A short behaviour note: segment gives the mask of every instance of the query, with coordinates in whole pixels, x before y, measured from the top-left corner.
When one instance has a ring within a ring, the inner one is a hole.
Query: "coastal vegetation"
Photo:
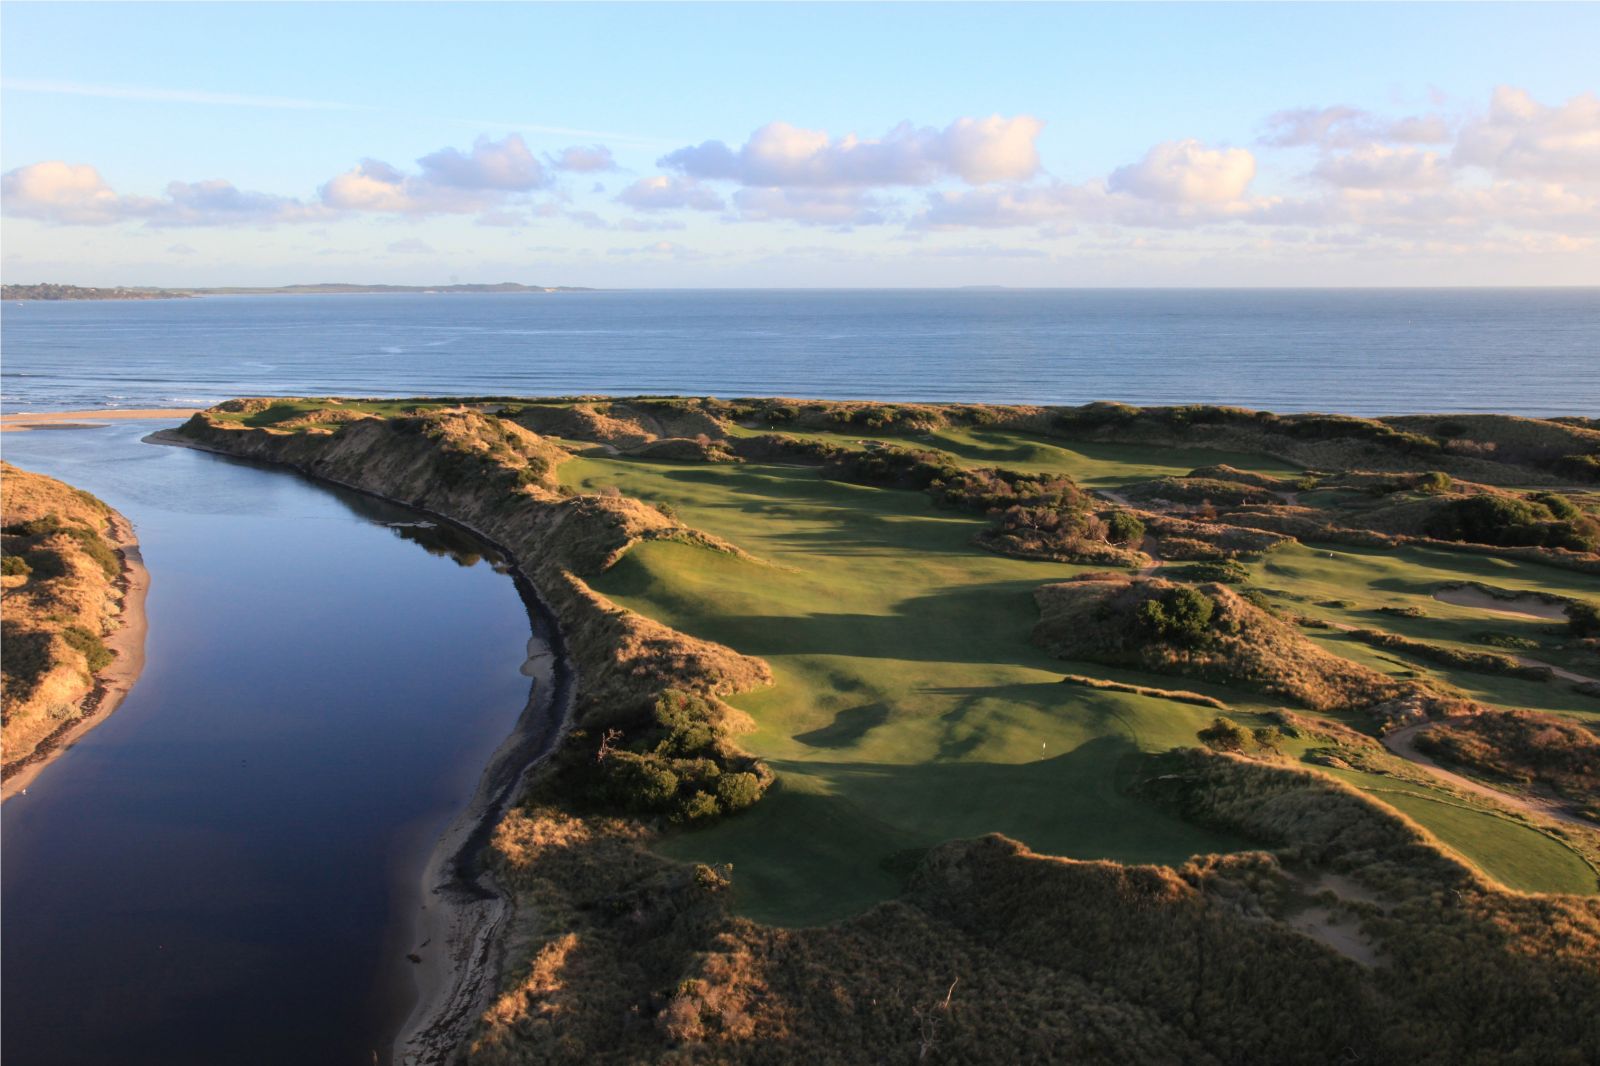
[[[3,606],[0,611],[4,650],[0,665],[4,773],[8,776],[47,753],[56,737],[79,721],[98,675],[117,657],[105,640],[122,623],[127,586],[123,557],[110,541],[126,539],[127,523],[96,497],[58,481],[0,463],[0,543],[3,547]]]
[[[1600,1025],[1571,1006],[1600,996],[1600,839],[1592,828],[1596,702],[1576,680],[1600,675],[1586,607],[1600,602],[1600,557],[1569,540],[1489,537],[1468,522],[1441,538],[1434,517],[1476,512],[1475,498],[1523,500],[1535,525],[1592,521],[1589,498],[1559,486],[1563,456],[1600,452],[1600,434],[1582,425],[1488,416],[1371,420],[1198,408],[1000,408],[746,400],[485,397],[467,401],[243,400],[195,417],[181,432],[188,443],[286,464],[447,515],[506,545],[560,621],[577,677],[570,731],[494,829],[487,861],[516,904],[500,986],[462,1046],[468,1061],[993,1061],[1110,1057],[1138,1061],[1580,1062],[1600,1054]],[[1294,1026],[1261,1019],[1265,1001],[1297,1003]]]

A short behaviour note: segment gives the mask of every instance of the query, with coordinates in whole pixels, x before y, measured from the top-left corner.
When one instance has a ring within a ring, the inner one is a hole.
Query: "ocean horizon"
[[[509,395],[661,393],[901,401],[1065,404],[1110,401],[1147,405],[1210,403],[1276,410],[1380,415],[1420,412],[1497,412],[1534,416],[1584,415],[1600,406],[1600,288],[1397,289],[1038,289],[973,286],[941,289],[614,289],[544,294],[408,294],[220,295],[153,301],[8,302],[0,319],[5,409],[15,411],[198,406],[240,395]]]

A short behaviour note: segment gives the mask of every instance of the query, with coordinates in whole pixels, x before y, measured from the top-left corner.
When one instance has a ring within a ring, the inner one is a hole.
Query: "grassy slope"
[[[1085,568],[998,558],[966,544],[982,521],[933,508],[925,496],[824,482],[810,469],[769,466],[708,466],[587,458],[563,466],[563,482],[588,492],[614,485],[630,496],[671,504],[689,524],[732,540],[771,565],[761,565],[675,543],[642,544],[596,585],[619,602],[686,631],[768,659],[777,684],[734,700],[760,724],[744,743],[780,771],[780,785],[754,812],[711,829],[672,838],[667,847],[676,857],[734,863],[741,911],[764,920],[804,925],[848,913],[895,893],[898,883],[886,864],[898,851],[988,831],[1003,831],[1042,851],[1076,857],[1168,862],[1231,843],[1172,820],[1117,789],[1121,755],[1189,743],[1214,712],[1165,700],[1059,685],[1054,679],[1068,670],[1168,686],[1170,681],[1053,660],[1029,644],[1033,587]],[[1519,888],[1592,891],[1594,877],[1565,847],[1520,824],[1408,797],[1409,813]],[[1119,466],[1107,451],[1088,480],[1115,485],[1150,475],[1146,456]],[[1219,691],[1243,712],[1234,716],[1252,724],[1251,705]],[[1383,788],[1387,779],[1375,776],[1361,787]]]
[[[1492,613],[1435,600],[1435,590],[1451,582],[1476,581],[1510,590],[1540,591],[1600,601],[1600,577],[1519,561],[1421,547],[1388,551],[1345,547],[1290,545],[1252,566],[1252,582],[1265,588],[1292,592],[1297,599],[1273,598],[1295,612],[1351,626],[1381,629],[1415,639],[1469,650],[1506,652],[1473,639],[1487,631],[1539,640],[1541,648],[1519,653],[1590,675],[1600,675],[1600,662],[1592,654],[1556,648],[1564,639],[1564,624]],[[1392,651],[1368,647],[1332,631],[1307,631],[1334,652],[1389,673],[1413,672],[1438,678],[1487,703],[1552,711],[1591,721],[1600,721],[1600,700],[1576,693],[1562,681],[1547,684],[1444,667]],[[1377,613],[1378,606],[1416,607],[1425,617],[1409,618]],[[1348,603],[1348,607],[1324,606],[1337,601]]]
[[[1159,477],[1183,475],[1199,467],[1222,464],[1276,476],[1298,476],[1300,469],[1273,457],[1203,448],[1171,448],[1132,444],[1112,444],[1081,441],[1066,442],[1017,432],[977,428],[949,428],[930,433],[884,437],[857,432],[789,431],[777,426],[775,430],[802,439],[818,440],[849,447],[859,447],[860,440],[885,439],[946,451],[973,466],[1002,466],[1020,471],[1062,473],[1088,488],[1111,488]]]

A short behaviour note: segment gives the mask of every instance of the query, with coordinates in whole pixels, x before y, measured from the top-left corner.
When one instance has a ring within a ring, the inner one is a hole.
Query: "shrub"
[[[1581,519],[1585,516],[1583,510],[1567,497],[1558,493],[1547,492],[1532,495],[1528,499],[1543,506],[1558,520],[1569,521]]]
[[[1574,519],[1562,519],[1540,500],[1485,493],[1452,500],[1435,512],[1423,526],[1427,535],[1441,539],[1501,546],[1545,546],[1592,552],[1600,545],[1600,521],[1581,513]]]
[[[1169,590],[1159,597],[1152,597],[1139,605],[1136,616],[1142,627],[1151,635],[1161,640],[1184,645],[1196,645],[1202,643],[1208,635],[1215,607],[1214,602],[1202,592],[1190,587],[1180,586]]]
[[[1133,513],[1123,510],[1118,510],[1110,513],[1105,519],[1107,531],[1106,539],[1112,543],[1121,544],[1139,543],[1145,535],[1145,526]]]
[[[1484,632],[1478,634],[1473,638],[1475,642],[1501,648],[1516,650],[1534,650],[1540,647],[1537,641],[1527,638],[1510,634],[1493,632]]]
[[[1199,582],[1214,582],[1234,584],[1246,581],[1251,576],[1248,568],[1240,562],[1230,559],[1191,563],[1179,569],[1174,576],[1186,581]]]
[[[63,529],[63,523],[57,514],[51,512],[39,517],[3,527],[4,534],[31,537],[41,537],[53,534]]]
[[[106,647],[100,637],[82,626],[68,625],[62,631],[62,636],[69,645],[84,654],[90,673],[96,673],[111,663],[115,657],[115,653]]]
[[[1254,728],[1251,732],[1251,736],[1256,746],[1262,750],[1275,750],[1283,738],[1282,732],[1276,726],[1263,726]]]
[[[1198,731],[1197,736],[1207,746],[1217,750],[1242,752],[1251,738],[1251,734],[1229,718],[1217,716],[1209,726]]]
[[[1420,482],[1417,486],[1417,491],[1431,495],[1441,494],[1450,491],[1453,486],[1453,480],[1449,475],[1441,471],[1430,471],[1423,475]]]
[[[1555,461],[1553,467],[1556,473],[1582,481],[1600,481],[1600,455],[1576,454],[1563,457]]]
[[[1600,606],[1584,602],[1573,602],[1566,606],[1565,611],[1568,621],[1568,632],[1574,637],[1589,637],[1600,636]]]
[[[32,572],[32,568],[24,558],[17,555],[5,554],[0,559],[0,573],[4,576],[29,576]]]
[[[717,783],[717,802],[725,813],[732,813],[748,808],[760,798],[761,790],[758,778],[753,774],[746,772],[722,774]]]
[[[108,578],[114,578],[119,574],[121,567],[120,559],[101,536],[93,530],[79,527],[67,528],[67,533],[77,540],[83,551],[100,566]]]

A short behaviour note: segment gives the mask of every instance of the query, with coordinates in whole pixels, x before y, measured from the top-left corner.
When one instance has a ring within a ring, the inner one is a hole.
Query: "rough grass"
[[[3,617],[3,655],[0,659],[0,711],[4,720],[0,735],[6,765],[24,758],[66,718],[76,713],[76,705],[91,689],[94,674],[109,664],[113,656],[101,640],[113,623],[118,609],[120,560],[104,537],[112,512],[101,500],[63,483],[4,464],[0,466],[0,530],[8,566],[0,612]]]

